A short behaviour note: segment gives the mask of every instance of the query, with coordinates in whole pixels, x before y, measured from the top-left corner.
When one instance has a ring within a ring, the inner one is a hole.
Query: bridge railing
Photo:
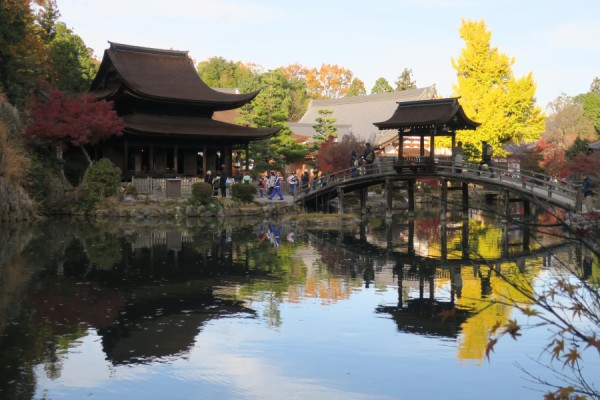
[[[312,192],[323,190],[332,183],[338,184],[353,180],[372,178],[379,175],[414,173],[421,171],[434,173],[441,172],[458,177],[471,175],[475,175],[482,178],[495,180],[529,192],[534,196],[539,194],[549,198],[558,197],[574,203],[580,189],[571,183],[565,183],[544,174],[513,167],[506,163],[496,162],[489,166],[484,166],[479,170],[479,163],[463,163],[459,168],[453,164],[451,157],[440,156],[433,159],[426,157],[416,157],[410,158],[406,157],[399,161],[396,157],[382,157],[372,164],[368,164],[354,168],[350,168],[324,175],[321,179],[311,182],[307,188],[300,185],[295,195],[295,201]]]
[[[462,174],[480,175],[485,178],[495,179],[501,182],[509,183],[513,186],[517,186],[533,194],[542,193],[551,198],[558,195],[572,199],[576,199],[579,188],[571,183],[565,183],[547,175],[536,172],[518,168],[511,167],[506,163],[494,163],[490,166],[483,166],[480,170],[479,163],[463,163],[461,167],[454,166],[451,160],[441,160],[436,163],[436,170],[454,174],[458,176]]]

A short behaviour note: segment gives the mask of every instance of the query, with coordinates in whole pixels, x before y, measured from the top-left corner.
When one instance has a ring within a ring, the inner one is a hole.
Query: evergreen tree
[[[593,124],[597,133],[600,134],[600,94],[593,91],[591,91],[584,95],[582,104],[583,108],[583,113]]]
[[[240,86],[242,75],[245,75],[241,63],[227,60],[222,57],[213,57],[201,62],[197,66],[197,71],[201,79],[210,87],[229,88],[237,88]]]
[[[366,95],[366,89],[363,81],[357,78],[354,78],[345,94],[345,97],[361,96]]]
[[[238,122],[248,126],[264,128],[280,128],[279,133],[274,137],[250,143],[248,156],[254,160],[255,169],[259,172],[272,169],[281,170],[286,163],[291,163],[303,160],[308,151],[292,137],[292,133],[287,124],[290,99],[289,95],[290,91],[286,77],[281,70],[273,70],[265,73],[260,77],[259,89],[260,93],[252,102],[241,109],[241,116]]]
[[[318,110],[319,117],[316,118],[316,123],[313,127],[318,134],[312,135],[315,142],[315,147],[318,148],[326,141],[329,140],[330,136],[334,139],[337,137],[337,129],[335,125],[336,119],[334,118],[330,118],[330,115],[334,112],[330,110]]]
[[[501,156],[506,153],[500,146],[504,144],[536,141],[545,129],[544,113],[535,105],[535,93],[536,87],[531,73],[519,79],[514,78],[512,69],[515,60],[491,47],[491,32],[487,30],[484,21],[475,22],[463,20],[459,32],[466,44],[457,60],[452,59],[453,68],[457,71],[458,82],[453,86],[454,96],[460,97],[460,102],[469,118],[482,124],[474,131],[459,131],[458,139],[478,146],[483,139],[496,148],[495,155]]]
[[[45,50],[43,42],[39,39],[42,35],[40,27],[35,22],[35,17],[31,10],[29,1],[0,1],[0,90],[5,93],[10,103],[21,107],[30,95],[39,79],[44,75],[45,63]]]
[[[395,83],[396,85],[396,91],[402,91],[412,89],[416,89],[417,87],[416,82],[412,78],[412,69],[405,68],[400,75]]]
[[[381,77],[376,80],[376,81],[371,91],[371,94],[385,93],[394,91],[390,84],[389,83],[385,78]]]
[[[48,57],[50,63],[52,67],[48,72],[47,81],[51,83],[57,89],[70,93],[82,93],[88,91],[92,82],[96,75],[100,64],[92,58],[91,52],[80,37],[72,32],[64,23],[57,23],[52,29],[51,40],[49,44]]]

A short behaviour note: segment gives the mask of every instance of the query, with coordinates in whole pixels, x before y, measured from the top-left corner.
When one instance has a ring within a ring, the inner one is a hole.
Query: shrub
[[[135,197],[138,195],[136,187],[132,184],[128,184],[123,186],[123,194]]]
[[[237,183],[232,185],[231,190],[232,197],[239,200],[243,202],[252,202],[257,192],[257,189],[255,185],[249,184]]]
[[[89,195],[93,201],[98,201],[112,195],[116,194],[120,185],[121,177],[121,171],[110,160],[103,158],[91,166],[89,168],[86,184]]]
[[[197,182],[192,185],[192,199],[191,197],[192,202],[197,203],[207,204],[213,201],[213,187],[211,184],[204,182]]]

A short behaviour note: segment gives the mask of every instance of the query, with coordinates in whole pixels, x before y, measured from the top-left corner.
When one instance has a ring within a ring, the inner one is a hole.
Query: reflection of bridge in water
[[[518,271],[534,278],[536,269],[550,267],[556,254],[567,255],[576,265],[583,265],[582,247],[566,241],[540,246],[527,230],[523,228],[520,243],[506,243],[511,240],[507,232],[518,228],[506,222],[497,228],[502,230],[504,243],[497,256],[484,258],[475,252],[470,252],[468,221],[463,219],[461,244],[463,251],[450,255],[442,249],[438,257],[417,254],[414,247],[415,239],[415,221],[409,219],[408,223],[402,225],[394,224],[393,234],[391,222],[379,228],[377,233],[368,230],[366,223],[362,223],[359,234],[343,234],[333,239],[340,262],[353,264],[357,275],[362,275],[365,287],[372,285],[397,287],[398,301],[396,305],[379,305],[375,311],[389,316],[395,321],[398,331],[448,337],[458,337],[464,323],[479,324],[473,321],[469,322],[472,317],[485,318],[478,313],[494,314],[486,307],[492,307],[498,293],[507,291],[503,287],[508,285],[501,276]],[[400,237],[397,230],[400,225],[406,239],[406,244],[400,248],[392,243],[391,237]],[[442,225],[440,243],[448,243],[447,236],[453,235],[443,228],[445,222],[441,221]],[[380,240],[372,240],[375,234]]]
[[[582,201],[580,191],[571,185],[566,185],[542,174],[534,173],[498,165],[494,165],[494,175],[487,171],[478,171],[478,165],[463,165],[458,173],[449,159],[439,159],[433,160],[429,157],[405,157],[400,160],[393,158],[382,158],[380,162],[368,165],[355,171],[348,169],[331,174],[321,179],[315,187],[297,191],[294,201],[310,209],[327,211],[330,207],[330,200],[337,199],[338,212],[344,212],[344,195],[353,192],[358,194],[361,212],[366,214],[366,204],[368,188],[374,185],[384,185],[387,207],[387,214],[391,215],[394,190],[397,186],[396,182],[401,182],[408,195],[408,210],[414,212],[416,180],[438,178],[441,184],[441,197],[442,213],[446,212],[448,191],[458,190],[462,192],[463,211],[469,208],[469,184],[481,194],[501,195],[507,211],[511,202],[522,201],[527,214],[530,202],[541,203],[569,211],[582,211]],[[485,193],[482,188],[489,189]]]

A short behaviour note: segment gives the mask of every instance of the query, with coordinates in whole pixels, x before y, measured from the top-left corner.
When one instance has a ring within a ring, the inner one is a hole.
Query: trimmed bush
[[[252,202],[254,199],[255,194],[256,196],[257,190],[256,185],[250,184],[237,183],[232,185],[231,192],[232,198],[237,199],[243,202]]]
[[[213,187],[211,184],[204,182],[197,182],[192,185],[192,195],[191,199],[193,203],[210,204],[213,200]]]
[[[105,198],[116,194],[121,182],[121,170],[113,164],[110,160],[104,158],[89,167],[88,175],[85,183],[89,192],[90,197],[96,202]]]

